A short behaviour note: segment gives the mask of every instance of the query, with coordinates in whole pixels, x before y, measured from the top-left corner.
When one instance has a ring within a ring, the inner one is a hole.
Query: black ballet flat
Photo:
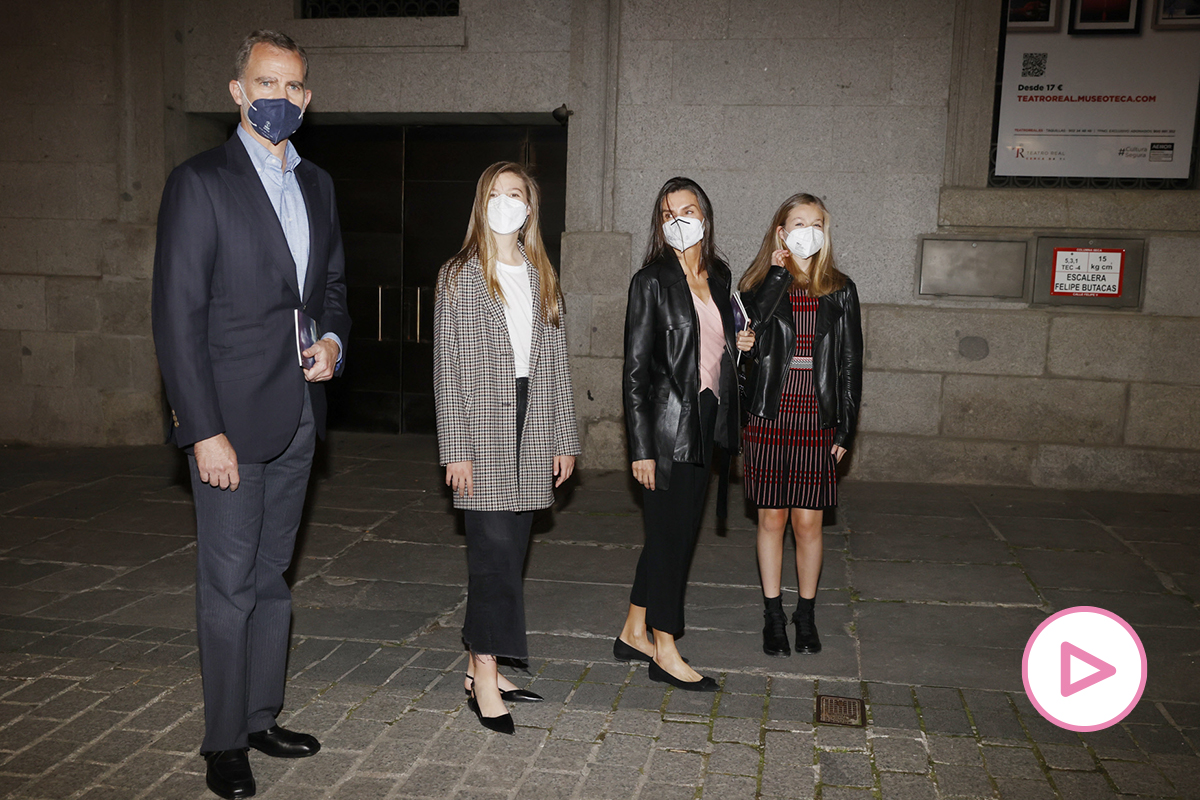
[[[615,660],[624,663],[629,663],[634,660],[650,663],[653,663],[653,657],[626,643],[618,637],[614,640],[613,649],[613,655]],[[683,658],[684,663],[691,663],[687,658]]]
[[[623,663],[628,663],[634,660],[650,663],[653,663],[653,657],[626,643],[618,637],[614,640],[613,647],[613,655],[616,660]]]
[[[489,730],[499,733],[510,735],[515,734],[515,724],[511,714],[507,713],[496,717],[484,717],[476,699],[473,696],[468,699],[468,707],[474,712],[482,726]]]
[[[716,692],[720,688],[713,678],[704,676],[698,681],[684,681],[672,675],[652,660],[649,666],[649,676],[652,681],[662,682],[686,691],[705,692]]]

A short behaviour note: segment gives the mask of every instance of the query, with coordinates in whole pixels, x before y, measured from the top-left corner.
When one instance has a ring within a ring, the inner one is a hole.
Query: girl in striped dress
[[[863,348],[858,298],[853,282],[835,267],[829,232],[829,214],[819,197],[797,193],[784,202],[776,212],[756,258],[738,285],[757,336],[747,388],[749,420],[744,430],[744,481],[747,498],[758,506],[757,553],[765,604],[763,648],[768,655],[785,657],[791,654],[780,594],[785,529],[790,518],[795,538],[799,601],[792,619],[796,626],[796,651],[817,653],[822,648],[815,624],[815,598],[823,558],[822,509],[836,505],[836,470],[854,435],[860,398]]]

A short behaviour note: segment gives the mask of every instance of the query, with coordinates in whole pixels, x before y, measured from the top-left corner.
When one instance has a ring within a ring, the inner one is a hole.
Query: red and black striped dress
[[[807,360],[809,368],[789,368],[782,391],[778,416],[772,421],[751,414],[744,430],[744,485],[747,498],[762,508],[799,508],[818,509],[836,505],[836,461],[831,453],[834,430],[819,427],[811,360],[818,300],[793,289],[790,296],[797,339],[793,362]]]

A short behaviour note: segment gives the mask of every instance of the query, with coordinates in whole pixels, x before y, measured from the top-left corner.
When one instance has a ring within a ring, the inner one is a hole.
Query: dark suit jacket
[[[698,399],[700,383],[699,370],[700,359],[699,322],[686,275],[673,250],[667,249],[665,256],[642,267],[630,281],[625,328],[625,357],[623,371],[623,398],[630,461],[655,459],[657,488],[668,488],[673,462],[703,463],[703,445]],[[730,299],[731,278],[729,268],[720,260],[708,266],[709,290],[723,320],[726,344],[721,364],[719,407],[714,442],[728,450],[736,450],[738,442],[738,397],[734,359],[736,336]]]
[[[297,285],[295,264],[276,214],[240,138],[235,134],[228,142],[178,165],[167,180],[159,213],[152,299],[153,332],[160,366],[172,412],[171,440],[181,448],[225,432],[242,464],[268,461],[286,448],[299,424],[305,390],[310,393],[318,434],[323,437],[326,405],[323,384],[306,382],[298,360],[293,311],[299,308],[319,322],[322,333],[334,332],[346,346],[351,322],[347,313],[343,249],[332,181],[329,174],[304,159],[295,171],[306,204],[310,230],[310,257],[303,292]]]

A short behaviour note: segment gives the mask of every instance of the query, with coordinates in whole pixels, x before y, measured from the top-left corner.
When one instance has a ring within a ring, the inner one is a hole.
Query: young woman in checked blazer
[[[455,507],[464,510],[469,577],[466,615],[462,636],[470,655],[466,684],[470,707],[487,729],[513,734],[515,725],[503,701],[536,702],[543,698],[519,688],[498,673],[496,657],[528,660],[521,576],[534,512],[553,504],[553,490],[570,476],[580,449],[564,333],[563,298],[540,236],[537,185],[521,165],[502,161],[487,168],[480,178],[463,248],[440,270],[435,303],[434,376],[440,463],[446,466],[446,484],[452,488]]]
[[[815,598],[823,558],[822,509],[836,505],[836,467],[853,442],[861,394],[863,344],[858,297],[854,283],[836,268],[831,243],[829,214],[823,202],[811,194],[796,194],[784,201],[775,214],[758,253],[739,285],[757,336],[747,388],[749,421],[744,430],[744,482],[746,497],[758,506],[757,554],[765,603],[763,649],[768,656],[791,656],[780,592],[784,536],[789,517],[795,537],[799,600],[794,616],[797,653],[817,653],[822,648],[815,624]]]

